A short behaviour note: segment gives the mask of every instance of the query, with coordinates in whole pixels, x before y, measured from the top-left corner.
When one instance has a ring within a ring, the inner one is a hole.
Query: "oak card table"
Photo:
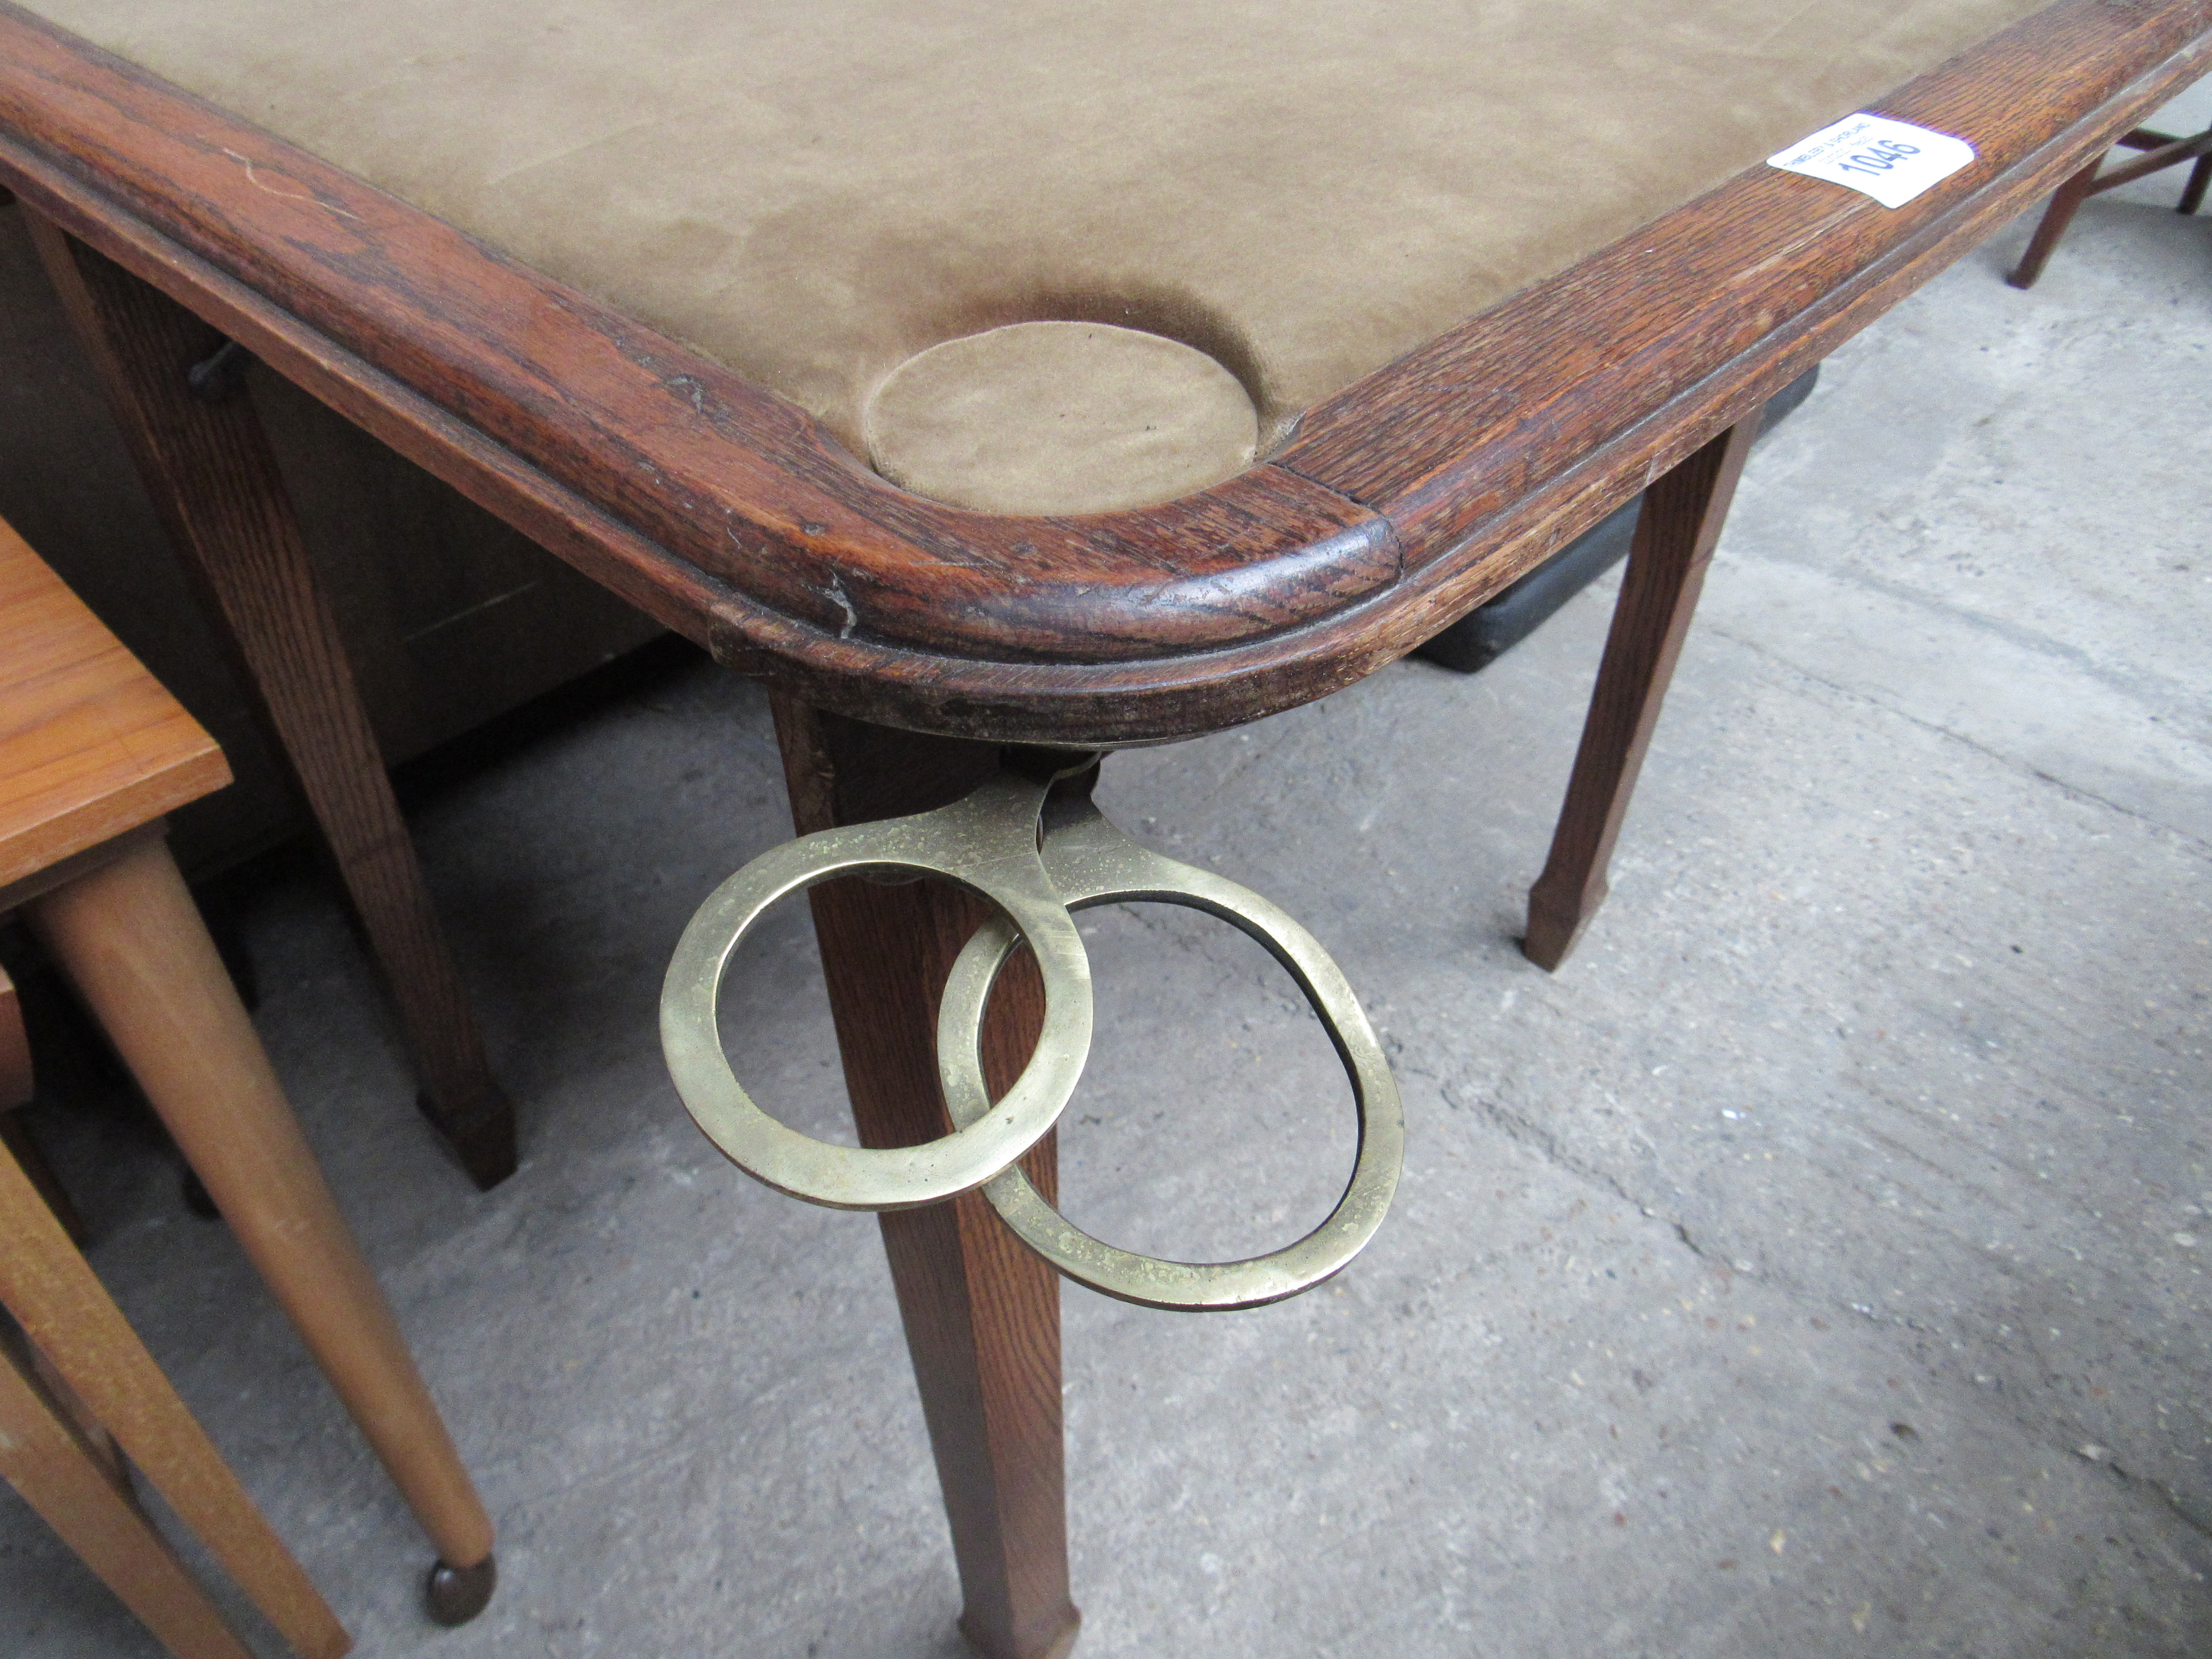
[[[962,794],[1008,741],[1100,750],[1208,732],[1322,696],[1402,656],[1643,490],[1632,561],[1552,855],[1532,896],[1528,953],[1556,965],[1603,896],[1607,860],[1760,404],[1791,379],[2105,149],[2212,59],[2209,0],[1289,0],[1268,8],[1161,0],[679,0],[454,6],[414,0],[40,0],[0,6],[0,179],[18,197],[173,531],[269,705],[385,965],[434,1113],[482,1179],[512,1163],[511,1118],[488,1071],[262,439],[223,374],[247,352],[771,691],[801,830],[919,811]],[[978,1647],[1006,1656],[1063,1650],[1076,1629],[1066,1589],[1055,1284],[972,1195],[883,1218]],[[855,1114],[868,1145],[912,1145],[945,1128],[932,1054],[934,990],[981,912],[965,894],[922,884],[821,887],[811,895]],[[1971,144],[1964,167],[1897,208],[1765,159],[1866,109]],[[1034,984],[998,998],[986,1058],[1006,1087],[1038,1016]],[[1025,1166],[1049,1194],[1050,1139]]]

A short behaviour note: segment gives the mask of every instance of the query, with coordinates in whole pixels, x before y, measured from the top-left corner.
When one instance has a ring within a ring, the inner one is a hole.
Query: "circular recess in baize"
[[[908,490],[950,504],[998,514],[1069,514],[1141,507],[1177,499],[1240,472],[1255,458],[1257,412],[1242,384],[1212,356],[1162,335],[1104,324],[1030,320],[938,343],[907,360],[889,375],[868,404],[864,424],[871,463],[881,475]]]

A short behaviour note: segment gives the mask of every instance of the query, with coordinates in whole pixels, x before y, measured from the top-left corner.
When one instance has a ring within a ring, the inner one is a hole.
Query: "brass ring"
[[[1089,966],[1077,931],[1038,855],[1036,825],[1048,784],[1002,773],[960,801],[928,813],[813,833],[763,854],[720,885],[688,924],[664,981],[660,1026],[665,1054],[679,1095],[701,1128],[738,1167],[778,1191],[832,1208],[883,1211],[926,1206],[977,1188],[1009,1166],[1050,1129],[1078,1082],[1091,1041],[1092,1012]],[[954,1133],[916,1147],[857,1149],[821,1141],[795,1131],[763,1112],[738,1083],[720,1043],[716,1000],[732,951],[769,906],[781,897],[836,875],[894,872],[940,875],[972,889],[1000,907],[1000,921],[1028,944],[1042,971],[1046,1003],[1042,1035],[1030,1063],[1003,1100],[963,1121]]]
[[[1064,1275],[1119,1299],[1166,1310],[1225,1310],[1265,1304],[1308,1290],[1339,1272],[1373,1237],[1393,1198],[1402,1166],[1404,1127],[1401,1100],[1381,1048],[1343,974],[1308,932],[1279,908],[1234,882],[1159,855],[1127,838],[1085,799],[1072,821],[1056,823],[1048,811],[1042,861],[1069,912],[1117,901],[1158,901],[1194,908],[1231,923],[1269,951],[1297,981],[1328,1030],[1352,1085],[1359,1128],[1358,1151],[1348,1184],[1331,1213],[1312,1231],[1280,1250],[1239,1261],[1200,1264],[1149,1257],[1106,1244],[1078,1229],[1042,1198],[1018,1167],[1011,1167],[982,1187],[994,1208],[1022,1240]],[[1013,932],[995,920],[977,931],[957,960],[942,1000],[938,1036],[940,1076],[955,1124],[980,1121],[992,1109],[978,1052],[981,1023],[992,986],[1017,942]]]

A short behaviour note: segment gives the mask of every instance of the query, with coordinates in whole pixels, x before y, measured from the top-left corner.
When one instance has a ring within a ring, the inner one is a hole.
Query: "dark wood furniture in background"
[[[1974,139],[1975,163],[1895,211],[1828,184],[1757,167],[1451,330],[1308,411],[1291,440],[1242,475],[1169,506],[1083,518],[987,517],[902,495],[866,471],[809,416],[717,363],[157,79],[0,3],[0,177],[41,222],[52,265],[123,407],[204,431],[174,441],[207,476],[158,486],[242,537],[234,605],[261,603],[293,534],[270,471],[234,417],[180,400],[180,377],[225,337],[732,669],[772,684],[799,827],[862,820],[940,800],[973,775],[981,743],[1114,746],[1212,731],[1326,695],[1410,651],[1644,489],[1652,489],[1531,938],[1554,961],[1588,920],[1754,412],[1787,382],[2104,150],[2212,59],[2212,6],[2063,0],[1881,100],[1881,112]],[[1070,1644],[1060,1470],[1058,1319],[1051,1285],[970,1200],[884,1224],[954,1529],[970,1634],[992,1656],[1036,1659]],[[823,891],[816,909],[862,1133],[880,1144],[945,1127],[924,1042],[932,981],[971,912],[924,890],[863,885]],[[319,623],[319,653],[260,669],[313,682],[326,703],[301,734],[343,725],[343,673]],[[383,836],[393,824],[374,784],[331,785]],[[1020,1010],[1000,1015],[1000,1062],[1019,1050]],[[412,873],[395,887],[405,914],[420,915]]]
[[[2149,152],[2138,159],[2102,172],[2105,159],[2100,154],[2065,181],[2053,195],[2019,264],[2007,279],[2012,285],[2024,289],[2033,286],[2082,203],[2092,197],[2184,162],[2193,162],[2176,211],[2185,216],[2196,215],[2212,184],[2212,128],[2191,137],[2177,137],[2145,128],[2123,133],[2116,142],[2118,148]]]
[[[179,374],[137,392],[116,379],[115,331],[168,324],[178,352],[213,354],[222,339],[188,319],[132,312],[133,290],[97,291],[27,214],[0,216],[0,516],[17,524],[225,747],[238,781],[179,813],[173,836],[180,864],[196,878],[223,868],[313,823],[320,828],[389,989],[423,1086],[422,1106],[479,1185],[491,1185],[514,1167],[513,1115],[491,1073],[382,775],[384,766],[408,759],[653,637],[659,627],[275,376],[236,374],[211,401]],[[226,516],[260,489],[280,510]],[[252,592],[284,595],[283,610],[240,603]],[[50,280],[40,252],[62,262]]]
[[[465,990],[443,939],[331,607],[310,566],[296,518],[262,427],[242,401],[197,397],[184,374],[146,374],[144,363],[196,364],[220,346],[204,326],[42,220],[32,230],[48,273],[94,364],[172,544],[200,589],[204,613],[219,619],[334,857],[397,1008],[409,1048],[422,1074],[427,1110],[474,1177],[487,1185],[512,1172],[516,1158],[512,1109],[492,1075]]]
[[[258,417],[299,521],[312,568],[337,619],[378,748],[387,764],[404,763],[662,634],[656,624],[288,382],[239,361],[226,394],[243,400]],[[218,741],[235,775],[232,787],[174,815],[171,842],[189,878],[210,877],[313,825],[220,636],[221,621],[204,617],[108,402],[104,385],[41,264],[27,214],[0,214],[0,512]]]

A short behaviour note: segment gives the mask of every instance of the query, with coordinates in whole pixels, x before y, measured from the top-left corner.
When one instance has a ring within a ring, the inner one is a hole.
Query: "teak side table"
[[[163,840],[162,815],[228,782],[228,767],[214,743],[11,530],[0,523],[0,914],[20,908],[94,1013],[252,1262],[430,1536],[439,1554],[428,1592],[433,1616],[457,1624],[480,1612],[494,1586],[493,1528],[372,1273],[346,1226]]]
[[[178,1659],[251,1659],[251,1655],[137,1502],[118,1443],[302,1659],[337,1659],[349,1649],[350,1638],[106,1293],[39,1188],[8,1151],[0,1149],[0,1301],[26,1334],[0,1329],[0,1478],[4,1478]],[[32,1095],[32,1057],[10,984],[0,974],[0,1112],[22,1105]]]

